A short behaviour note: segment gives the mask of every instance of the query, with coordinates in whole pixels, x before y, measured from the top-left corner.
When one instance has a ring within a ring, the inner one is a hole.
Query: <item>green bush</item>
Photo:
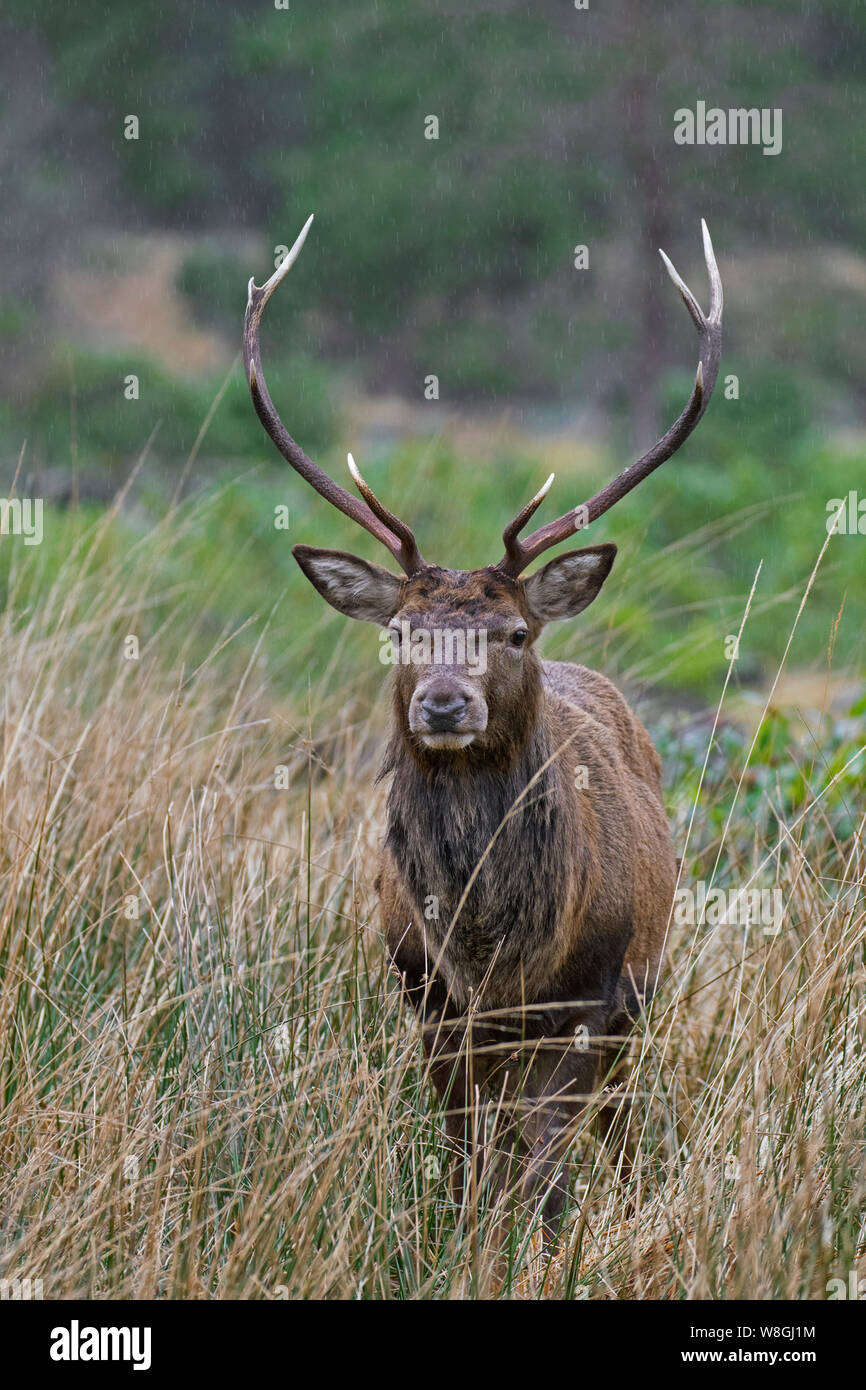
[[[11,414],[5,428],[10,449],[26,434],[29,461],[46,466],[68,466],[75,457],[86,469],[108,468],[115,476],[127,471],[157,425],[152,455],[174,465],[188,457],[223,381],[217,376],[195,382],[172,376],[150,359],[132,354],[98,354],[74,352],[51,368],[19,418]],[[337,436],[338,422],[327,371],[300,352],[290,353],[268,363],[268,382],[276,398],[292,405],[288,414],[293,432],[310,451],[328,448]],[[238,363],[216,409],[198,454],[203,465],[276,460],[251,407],[242,367]],[[138,399],[126,399],[125,384],[130,375],[138,377]]]

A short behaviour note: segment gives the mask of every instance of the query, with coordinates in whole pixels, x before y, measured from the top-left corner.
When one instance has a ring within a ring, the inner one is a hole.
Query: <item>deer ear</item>
[[[384,568],[342,551],[325,549],[298,544],[294,546],[292,553],[306,576],[322,597],[339,612],[352,618],[369,621],[385,626],[399,609],[402,580]]]
[[[587,607],[597,595],[613,564],[617,549],[614,544],[603,544],[566,553],[557,557],[524,581],[524,591],[532,614],[540,623],[573,617]]]

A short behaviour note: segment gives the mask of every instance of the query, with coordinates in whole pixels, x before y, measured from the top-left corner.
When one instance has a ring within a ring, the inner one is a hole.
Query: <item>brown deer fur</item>
[[[262,368],[259,333],[264,306],[299,255],[313,218],[265,285],[250,283],[244,325],[244,361],[254,407],[275,446],[307,484],[382,543],[404,571],[405,579],[344,552],[297,545],[292,553],[325,600],[346,615],[391,627],[402,646],[394,673],[392,734],[381,774],[392,776],[379,887],[388,951],[421,1023],[432,1078],[446,1106],[448,1131],[458,1151],[475,1131],[473,1107],[484,1096],[502,1113],[489,1166],[499,1187],[507,1183],[511,1157],[517,1156],[521,1184],[553,1220],[566,1200],[561,1164],[581,1108],[620,1056],[621,1040],[652,992],[660,971],[677,870],[661,795],[659,761],[646,732],[608,679],[579,665],[541,661],[534,648],[544,622],[576,616],[595,598],[614,561],[614,545],[591,546],[559,556],[528,577],[520,576],[539,555],[594,521],[672,456],[701,420],[718,377],[724,296],[708,230],[701,224],[711,300],[707,315],[662,251],[665,264],[699,335],[699,361],[692,391],[678,418],[648,451],[580,506],[520,538],[553,481],[552,476],[504,530],[505,555],[497,565],[466,573],[425,564],[410,528],[379,501],[349,456],[349,469],[362,498],[354,498],[309,458],[285,428],[271,399]],[[471,661],[458,644],[418,663],[410,639],[414,631],[485,634],[486,662]],[[601,1113],[606,1124],[617,1115],[614,1104]]]
[[[346,555],[298,545],[296,557],[315,586],[339,611],[430,631],[469,628],[487,633],[487,670],[479,676],[464,666],[394,665],[392,733],[381,774],[392,777],[379,888],[389,954],[421,1021],[433,1080],[447,1107],[449,1135],[460,1144],[474,1095],[500,1102],[517,1098],[521,1107],[497,1145],[506,1156],[517,1138],[527,1191],[539,1193],[549,1218],[563,1205],[564,1180],[553,1180],[574,1120],[618,1050],[618,1043],[657,982],[677,870],[661,794],[659,759],[643,727],[608,679],[578,664],[540,661],[533,646],[547,616],[564,617],[591,602],[613,562],[614,546],[598,546],[559,557],[528,580],[512,580],[492,568],[466,573],[431,567],[404,581]],[[487,711],[486,728],[465,747],[429,748],[410,726],[410,706],[422,683],[443,680],[469,690],[474,682]],[[509,641],[515,625],[526,629],[526,643],[516,650]],[[569,572],[578,558],[592,570],[589,580]],[[378,593],[371,571],[389,579]]]

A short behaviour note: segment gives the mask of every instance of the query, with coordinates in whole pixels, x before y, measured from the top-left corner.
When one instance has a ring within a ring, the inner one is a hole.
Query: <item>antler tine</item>
[[[425,566],[411,530],[383,507],[365,484],[360,488],[367,502],[360,501],[329,477],[310,459],[285,428],[270,397],[262,366],[259,339],[261,319],[266,304],[299,255],[313,220],[310,216],[290,251],[266,283],[258,288],[250,278],[244,325],[243,350],[246,373],[255,410],[272,441],[293,468],[326,500],[365,529],[386,547],[408,575]]]
[[[350,474],[370,509],[375,515],[393,534],[397,536],[402,544],[405,555],[413,561],[411,568],[407,569],[407,573],[412,573],[416,570],[424,567],[424,562],[419,554],[414,536],[410,528],[381,503],[362,476],[351,453],[347,453],[347,461]]]
[[[534,532],[522,542],[517,539],[518,533],[538,504],[536,499],[507,527],[503,537],[507,551],[497,567],[515,579],[537,556],[598,518],[676,452],[696,426],[706,409],[717,379],[720,361],[722,336],[723,288],[708,229],[703,218],[701,223],[704,252],[710,288],[710,303],[707,315],[703,313],[695,297],[664,252],[660,252],[667,271],[680,294],[694,323],[700,339],[699,360],[692,392],[681,414],[654,446],[586,502]]]
[[[518,539],[519,533],[535,512],[547,494],[555,478],[555,474],[551,473],[542,487],[505,529],[502,537],[508,559],[513,563],[517,563],[521,557],[521,547]]]

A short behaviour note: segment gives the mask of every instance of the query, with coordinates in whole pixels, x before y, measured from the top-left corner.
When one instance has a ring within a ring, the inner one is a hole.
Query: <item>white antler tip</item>
[[[302,249],[314,217],[311,213],[291,248],[267,282],[262,288],[263,295],[262,308],[269,298],[296,261]]]
[[[705,220],[701,218],[701,223],[702,237],[705,254],[708,260],[713,260],[714,256],[712,242],[708,227]]]
[[[532,499],[529,505],[534,511],[537,508],[546,496],[554,480],[555,474],[551,473],[545,482]]]
[[[293,260],[300,251],[302,247],[314,219],[314,214],[310,214],[296,240],[291,252],[289,254]]]
[[[664,250],[659,247],[659,253],[663,261],[665,267],[671,279],[678,289],[683,286],[683,282],[679,274],[676,270],[671,260]]]

